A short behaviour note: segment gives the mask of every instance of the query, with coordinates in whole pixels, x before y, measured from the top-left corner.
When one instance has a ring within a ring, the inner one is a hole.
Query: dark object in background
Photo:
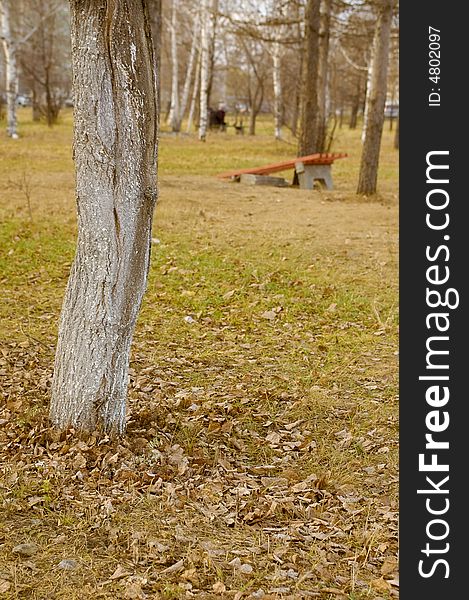
[[[225,117],[226,113],[223,109],[214,110],[211,108],[209,108],[209,129],[217,129],[221,131],[226,131],[226,126]]]

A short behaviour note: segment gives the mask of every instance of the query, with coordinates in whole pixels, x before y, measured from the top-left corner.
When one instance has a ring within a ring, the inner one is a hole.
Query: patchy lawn
[[[54,130],[28,122],[23,110],[22,139],[13,142],[0,135],[0,274],[3,302],[0,309],[0,503],[0,597],[57,600],[157,598],[388,599],[398,596],[397,555],[397,155],[392,149],[392,135],[386,131],[382,155],[380,196],[370,201],[354,196],[360,152],[359,131],[339,130],[335,150],[351,154],[333,166],[334,192],[244,186],[218,180],[212,175],[236,166],[257,165],[294,156],[294,146],[270,139],[267,123],[260,123],[260,137],[213,134],[205,145],[188,136],[162,135],[160,158],[160,200],[155,217],[153,259],[149,284],[134,341],[130,376],[128,433],[118,441],[95,436],[79,439],[72,431],[61,435],[48,428],[47,412],[57,321],[75,243],[74,187],[70,145],[71,114]]]

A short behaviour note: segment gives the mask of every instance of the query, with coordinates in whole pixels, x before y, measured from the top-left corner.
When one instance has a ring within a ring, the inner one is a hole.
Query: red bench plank
[[[269,164],[261,167],[241,169],[225,172],[216,176],[220,178],[228,178],[240,176],[242,174],[252,174],[265,175],[294,168],[297,162],[301,162],[305,165],[310,165],[314,164],[321,165],[330,165],[337,159],[349,156],[345,153],[317,153],[315,154],[309,155],[282,162]]]

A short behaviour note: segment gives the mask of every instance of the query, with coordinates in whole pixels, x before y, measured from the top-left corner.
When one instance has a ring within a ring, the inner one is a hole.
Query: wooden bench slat
[[[316,153],[314,154],[305,156],[282,162],[265,165],[261,167],[241,169],[225,172],[216,176],[220,178],[226,178],[237,177],[243,174],[250,174],[265,175],[294,168],[296,163],[301,162],[305,165],[311,165],[315,164],[322,165],[330,165],[337,159],[349,156],[345,153]]]

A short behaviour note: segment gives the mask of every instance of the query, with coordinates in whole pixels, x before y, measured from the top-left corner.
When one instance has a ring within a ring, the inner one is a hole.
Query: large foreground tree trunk
[[[308,0],[305,9],[305,41],[302,83],[299,144],[298,151],[299,156],[311,154],[318,151],[318,83],[319,49],[320,9],[320,0]]]
[[[389,47],[394,0],[379,0],[379,14],[373,44],[373,49],[368,80],[367,103],[365,121],[364,140],[357,192],[358,194],[371,195],[376,192],[380,149],[384,120],[384,111],[387,87],[387,75],[389,59]]]
[[[70,0],[75,111],[74,150],[77,183],[78,243],[62,310],[52,389],[50,416],[52,423],[60,428],[71,426],[84,431],[101,427],[106,431],[122,433],[125,427],[129,353],[135,323],[145,289],[149,265],[152,217],[156,198],[157,123],[157,98],[152,39],[145,0]]]

